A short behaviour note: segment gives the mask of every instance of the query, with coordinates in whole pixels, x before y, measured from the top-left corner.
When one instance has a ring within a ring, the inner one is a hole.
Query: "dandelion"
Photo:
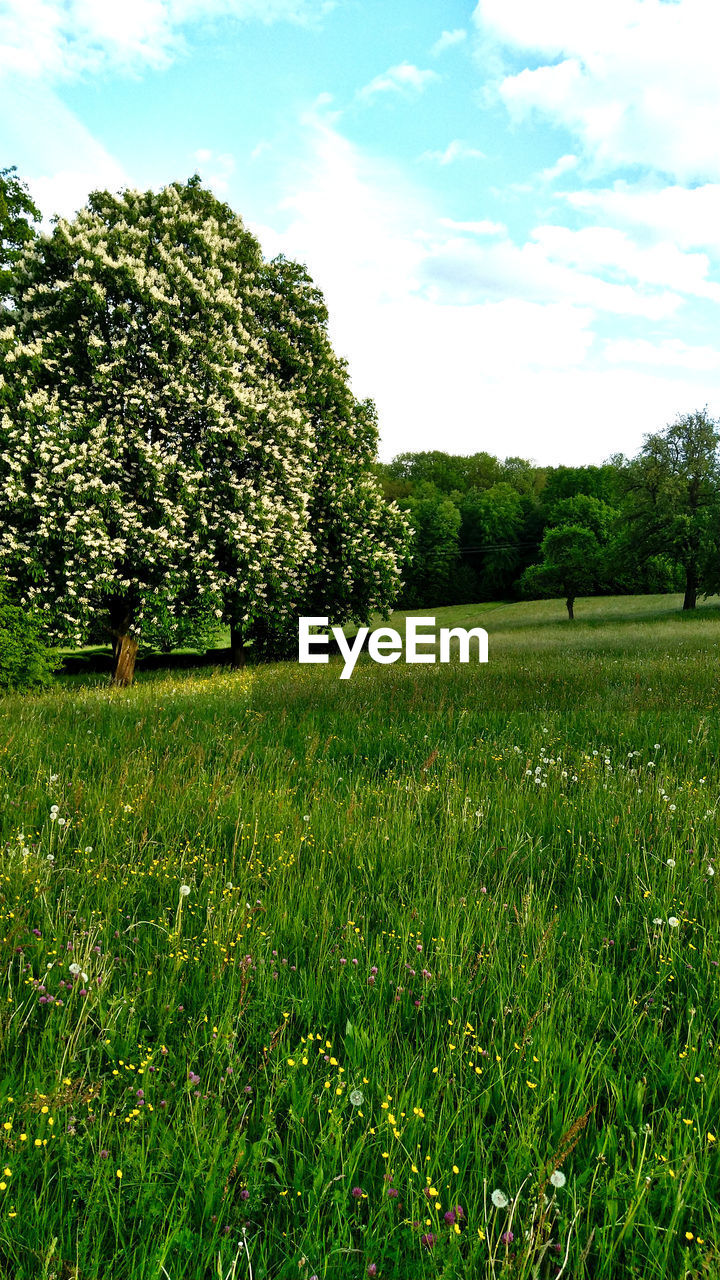
[[[364,1100],[364,1096],[361,1090],[355,1089],[349,1093],[349,1101],[354,1107],[358,1107],[362,1105]]]
[[[663,924],[663,919],[658,917],[654,917],[656,918],[653,918],[653,924],[657,926],[659,926]]]
[[[679,923],[679,919],[674,916],[670,916],[667,921],[668,925],[672,928],[678,927]]]
[[[667,866],[671,868],[675,867],[676,863],[675,859],[669,857],[666,861]],[[672,809],[675,806],[671,806]]]
[[[496,1209],[505,1209],[509,1203],[508,1198],[503,1191],[499,1189],[495,1189],[491,1195],[491,1200]]]
[[[191,891],[190,886],[186,884],[182,884],[179,889],[179,893],[181,898],[189,895]]]
[[[550,1176],[550,1183],[556,1188],[563,1188],[566,1184],[566,1176],[561,1170],[557,1169]]]
[[[81,969],[80,965],[76,963],[69,964],[69,971],[74,977],[81,973]]]

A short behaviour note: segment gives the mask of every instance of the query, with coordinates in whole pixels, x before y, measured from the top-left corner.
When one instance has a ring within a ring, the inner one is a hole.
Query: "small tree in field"
[[[601,547],[594,533],[586,527],[574,524],[552,528],[545,534],[540,549],[541,559],[539,563],[526,569],[520,581],[523,594],[529,598],[563,596],[565,600],[569,619],[574,620],[574,605],[576,597],[591,592],[595,587],[601,564]]]
[[[44,611],[51,636],[82,644],[100,612],[113,638],[116,683],[131,682],[139,636],[152,641],[154,625],[168,644],[174,616],[184,637],[224,617],[239,627],[264,610],[279,580],[291,587],[313,546],[307,527],[308,488],[313,456],[312,430],[306,413],[276,377],[262,325],[261,249],[236,214],[193,180],[154,192],[95,193],[73,222],[58,221],[51,235],[34,241],[14,266],[11,323],[0,335],[0,567],[25,600]]]

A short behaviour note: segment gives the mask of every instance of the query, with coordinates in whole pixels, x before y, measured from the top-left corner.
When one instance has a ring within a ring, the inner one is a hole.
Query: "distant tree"
[[[17,168],[13,166],[0,169],[0,310],[9,290],[13,265],[24,247],[37,234],[32,224],[41,222],[41,214],[31,197],[25,183],[17,177]]]
[[[618,480],[620,468],[616,458],[601,466],[560,466],[546,468],[545,481],[540,497],[544,507],[549,510],[557,502],[582,495],[590,496],[612,505],[616,505],[619,495],[619,487]]]
[[[602,551],[596,535],[588,528],[578,524],[565,524],[547,531],[540,547],[540,561],[526,569],[520,582],[524,596],[531,598],[561,596],[565,598],[569,619],[574,620],[574,605],[576,596],[590,594],[595,590],[602,563]]]
[[[704,409],[681,415],[661,432],[647,436],[639,454],[625,470],[626,516],[637,545],[647,555],[665,554],[682,565],[685,580],[683,610],[695,609],[699,590],[714,591],[718,589],[718,548],[720,525],[720,461],[718,450],[720,439],[716,423]]]
[[[475,570],[481,599],[506,598],[511,592],[523,561],[522,541],[525,518],[525,508],[520,494],[509,482],[502,482],[483,492],[476,490],[466,495],[461,502],[461,546],[463,557]]]
[[[547,527],[556,527],[569,524],[579,525],[592,530],[601,545],[606,543],[618,518],[618,511],[601,500],[586,494],[579,494],[575,496],[560,500],[553,505],[547,518]]]
[[[460,553],[459,536],[461,517],[457,507],[449,498],[421,498],[410,503],[407,513],[412,530],[409,561],[406,567],[400,603],[403,608],[414,608],[454,603],[457,577],[460,567]]]

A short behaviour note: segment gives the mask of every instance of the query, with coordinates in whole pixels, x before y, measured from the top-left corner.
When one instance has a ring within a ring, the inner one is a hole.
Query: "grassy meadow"
[[[488,665],[379,666],[362,657],[350,681],[338,680],[341,664],[140,672],[131,690],[112,690],[100,675],[63,678],[46,694],[1,699],[0,1276],[20,1280],[316,1280],[592,1277],[720,1277],[720,999],[719,821],[720,817],[720,607],[714,603],[682,616],[678,596],[581,600],[569,625],[561,601],[428,611],[443,625],[486,625],[491,639]]]

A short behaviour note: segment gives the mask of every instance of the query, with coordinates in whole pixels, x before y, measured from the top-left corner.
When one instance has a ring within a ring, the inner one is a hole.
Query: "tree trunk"
[[[574,596],[568,596],[566,600],[566,605],[568,613],[569,620],[574,620]]]
[[[138,641],[128,633],[121,635],[116,635],[113,642],[113,653],[116,665],[112,681],[113,685],[120,687],[126,687],[132,684],[134,675],[135,664],[138,647]]]
[[[239,626],[231,625],[231,666],[236,669],[244,668],[246,659],[241,628]]]
[[[686,582],[683,606],[683,611],[697,608],[698,576],[696,564],[693,562],[686,567]]]

